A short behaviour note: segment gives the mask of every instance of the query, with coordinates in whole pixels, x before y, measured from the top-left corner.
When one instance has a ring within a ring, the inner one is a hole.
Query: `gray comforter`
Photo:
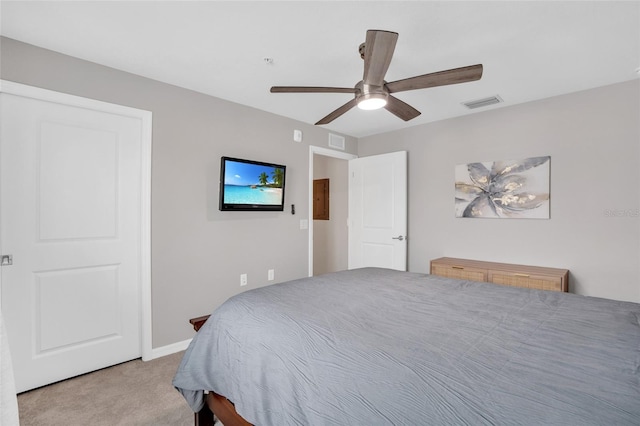
[[[554,292],[522,289],[374,268],[364,268],[282,283],[241,293],[220,306],[197,334],[185,354],[173,382],[195,412],[203,407],[203,390],[212,390],[227,397],[246,420],[258,425],[472,425],[489,424],[512,425],[640,425],[640,304]]]

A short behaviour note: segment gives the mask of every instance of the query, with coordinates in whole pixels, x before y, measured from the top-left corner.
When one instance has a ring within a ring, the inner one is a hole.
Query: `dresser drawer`
[[[563,281],[562,277],[554,276],[548,276],[514,272],[496,271],[488,270],[488,282],[502,285],[534,289],[556,291],[565,291],[563,287]]]
[[[482,269],[475,269],[475,268],[457,265],[445,265],[432,263],[431,268],[431,274],[451,278],[474,281],[480,281],[482,282],[487,281],[487,271]]]

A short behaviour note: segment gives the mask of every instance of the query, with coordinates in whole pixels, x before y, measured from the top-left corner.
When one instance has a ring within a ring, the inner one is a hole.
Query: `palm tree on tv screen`
[[[262,172],[258,177],[260,184],[264,186],[267,185],[268,181],[268,176],[266,172]]]
[[[283,181],[282,183],[283,177],[283,170],[280,168],[275,168],[273,172],[272,173],[272,177],[274,181],[275,186],[278,187],[282,187],[283,185]]]

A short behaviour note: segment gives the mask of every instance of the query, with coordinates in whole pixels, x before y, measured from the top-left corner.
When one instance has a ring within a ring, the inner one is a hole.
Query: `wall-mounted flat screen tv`
[[[284,207],[286,166],[275,164],[236,158],[221,157],[219,210],[224,211],[283,211]]]

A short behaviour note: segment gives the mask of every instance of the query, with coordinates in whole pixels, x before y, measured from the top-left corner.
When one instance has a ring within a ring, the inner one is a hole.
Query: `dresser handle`
[[[514,276],[526,278],[529,278],[530,276],[531,275],[519,273],[514,273]]]
[[[463,270],[464,268],[465,267],[457,266],[451,266],[452,269],[456,269]]]

